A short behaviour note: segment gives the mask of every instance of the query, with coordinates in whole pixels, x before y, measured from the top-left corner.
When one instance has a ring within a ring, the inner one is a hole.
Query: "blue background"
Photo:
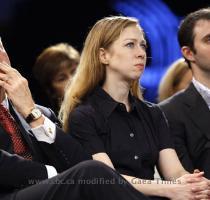
[[[41,103],[39,99],[39,89],[32,75],[32,67],[36,58],[43,49],[50,45],[60,42],[68,42],[81,52],[83,46],[83,42],[91,26],[99,19],[105,16],[123,14],[121,15],[132,16],[138,18],[142,27],[145,31],[148,44],[147,55],[148,53],[147,67],[141,79],[141,84],[145,89],[145,98],[150,101],[156,102],[158,84],[163,74],[169,65],[175,60],[181,56],[176,36],[177,31],[180,21],[186,14],[190,12],[206,6],[210,6],[210,0],[173,0],[106,0],[100,0],[95,3],[94,1],[77,1],[61,0],[57,1],[49,0],[0,0],[0,33],[5,47],[10,57],[12,65],[20,71],[29,81],[33,95],[37,103]]]

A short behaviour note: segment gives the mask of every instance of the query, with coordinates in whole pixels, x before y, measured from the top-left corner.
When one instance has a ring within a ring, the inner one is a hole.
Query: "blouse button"
[[[139,156],[135,155],[134,158],[136,160],[140,159],[139,158]]]
[[[130,133],[130,137],[134,137],[134,133]]]

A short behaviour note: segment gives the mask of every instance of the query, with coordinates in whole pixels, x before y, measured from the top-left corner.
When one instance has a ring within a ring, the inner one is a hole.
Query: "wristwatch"
[[[38,119],[42,116],[42,113],[39,109],[35,108],[34,109],[33,108],[31,112],[25,119],[27,123],[30,123]]]

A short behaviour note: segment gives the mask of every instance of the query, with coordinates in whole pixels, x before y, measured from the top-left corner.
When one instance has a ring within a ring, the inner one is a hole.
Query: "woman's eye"
[[[210,37],[209,35],[206,39],[207,42],[210,42]]]
[[[125,45],[130,48],[134,47],[134,43],[132,42],[130,42]]]
[[[145,43],[141,43],[140,46],[144,49],[146,50],[147,49],[147,45]]]
[[[65,81],[68,77],[64,75],[59,75],[61,76],[56,77],[54,81],[59,82]]]

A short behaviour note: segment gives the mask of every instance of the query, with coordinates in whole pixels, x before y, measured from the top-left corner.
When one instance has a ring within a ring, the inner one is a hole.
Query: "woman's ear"
[[[102,64],[108,65],[108,61],[107,54],[106,50],[104,48],[100,48],[99,51],[99,59]]]
[[[182,53],[185,58],[191,62],[193,62],[195,60],[194,57],[194,52],[187,46],[183,46],[181,49]]]

